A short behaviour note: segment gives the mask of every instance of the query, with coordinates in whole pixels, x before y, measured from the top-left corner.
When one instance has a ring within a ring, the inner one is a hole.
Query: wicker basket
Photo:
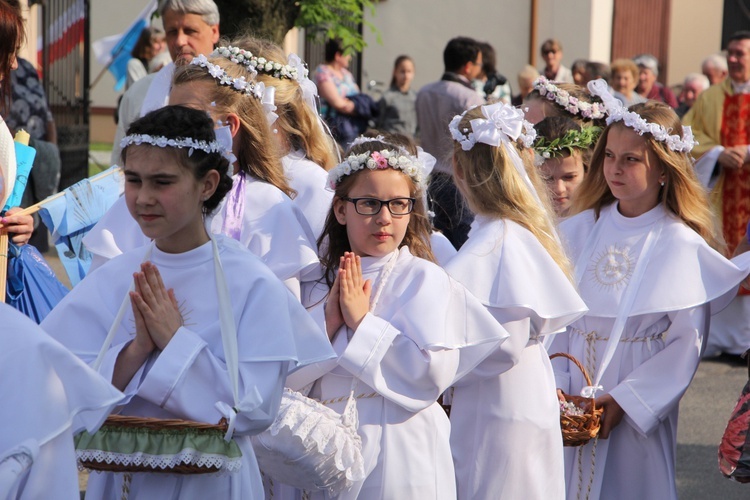
[[[603,410],[595,407],[593,398],[564,394],[566,401],[572,403],[577,407],[583,410],[583,415],[571,415],[561,412],[560,419],[564,446],[581,446],[587,443],[591,439],[597,436],[600,430],[601,418]],[[550,359],[561,357],[567,358],[579,368],[583,374],[587,385],[591,385],[592,382],[588,373],[584,366],[574,357],[566,353],[558,353],[550,355]]]
[[[227,467],[228,462],[239,464],[241,453],[238,446],[233,440],[225,441],[224,437],[228,427],[226,419],[222,418],[219,424],[209,424],[177,419],[164,419],[128,416],[110,415],[94,436],[85,432],[76,436],[76,446],[79,459],[79,467],[87,470],[128,473],[140,472],[190,474],[216,473],[233,467]],[[169,439],[170,453],[174,458],[169,466],[149,464],[148,456],[164,456],[160,450],[146,452],[130,446],[130,441],[121,446],[117,442],[118,435],[126,435],[130,433],[147,434],[149,438],[159,444],[163,436],[165,444]],[[190,441],[196,437],[211,443],[210,450],[196,450]],[[108,436],[103,440],[97,441],[97,437]],[[105,444],[105,450],[101,450],[100,444]]]

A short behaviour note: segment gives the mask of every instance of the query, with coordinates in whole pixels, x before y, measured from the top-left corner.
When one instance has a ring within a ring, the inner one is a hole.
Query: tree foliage
[[[374,0],[215,0],[220,12],[222,35],[230,38],[238,34],[248,32],[256,36],[262,36],[281,44],[287,32],[294,27],[304,28],[307,36],[319,40],[339,38],[347,51],[361,51],[365,45],[363,37],[359,32],[359,24],[365,24],[374,31],[374,27],[364,20],[365,8],[374,13]]]

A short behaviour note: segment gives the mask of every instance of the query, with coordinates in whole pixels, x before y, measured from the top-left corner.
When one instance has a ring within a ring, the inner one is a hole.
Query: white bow
[[[513,141],[517,140],[523,131],[524,125],[524,114],[519,110],[503,103],[498,103],[481,107],[482,114],[484,115],[485,119],[478,118],[470,121],[475,141],[493,146],[497,146],[504,142]]]

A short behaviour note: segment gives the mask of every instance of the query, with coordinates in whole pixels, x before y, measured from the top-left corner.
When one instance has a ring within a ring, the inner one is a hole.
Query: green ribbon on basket
[[[171,467],[180,462],[190,465],[198,465],[201,461],[209,462],[214,470],[236,470],[241,462],[242,452],[234,440],[225,441],[223,432],[219,429],[159,428],[142,427],[138,428],[120,426],[116,424],[105,424],[95,433],[82,432],[75,437],[75,448],[84,468],[95,469],[95,463],[101,463],[126,465],[149,463],[155,471],[169,472]]]

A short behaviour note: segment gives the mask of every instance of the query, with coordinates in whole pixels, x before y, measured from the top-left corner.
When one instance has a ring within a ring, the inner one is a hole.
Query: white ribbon
[[[595,398],[596,392],[604,390],[602,385],[597,385],[595,386],[585,386],[581,389],[580,394],[582,397],[589,398]]]
[[[275,104],[275,88],[271,86],[267,86],[262,82],[256,83],[261,96],[260,101],[263,107],[269,125],[273,125],[278,117],[278,116],[275,112],[277,108]]]
[[[422,175],[425,180],[429,176],[437,162],[436,158],[432,155],[424,150],[419,145],[417,148],[417,158],[421,163]]]
[[[222,401],[215,402],[215,407],[228,422],[227,432],[225,433],[224,440],[228,442],[232,438],[236,422],[237,412],[233,407]]]
[[[218,123],[219,126],[215,128],[216,141],[224,148],[223,156],[233,165],[237,160],[236,156],[232,153],[233,145],[233,138],[231,133],[231,129],[229,125],[223,125],[220,119]]]
[[[581,396],[591,398],[595,397],[596,392],[603,389],[600,383],[605,371],[613,357],[621,339],[626,323],[630,316],[636,296],[647,266],[652,251],[661,234],[664,224],[665,216],[656,221],[649,230],[629,282],[621,297],[616,318],[606,344],[604,355],[598,368],[593,385],[582,387]],[[609,223],[604,220],[610,218],[610,212],[601,215],[587,239],[583,252],[580,254],[575,266],[576,276],[576,283],[580,286],[591,260],[603,227]],[[611,210],[617,210],[617,206],[613,206]]]
[[[296,79],[302,90],[304,99],[310,108],[317,114],[317,103],[316,99],[318,95],[318,90],[315,84],[308,76],[308,68],[297,54],[291,53],[288,57],[287,64],[296,70]]]

